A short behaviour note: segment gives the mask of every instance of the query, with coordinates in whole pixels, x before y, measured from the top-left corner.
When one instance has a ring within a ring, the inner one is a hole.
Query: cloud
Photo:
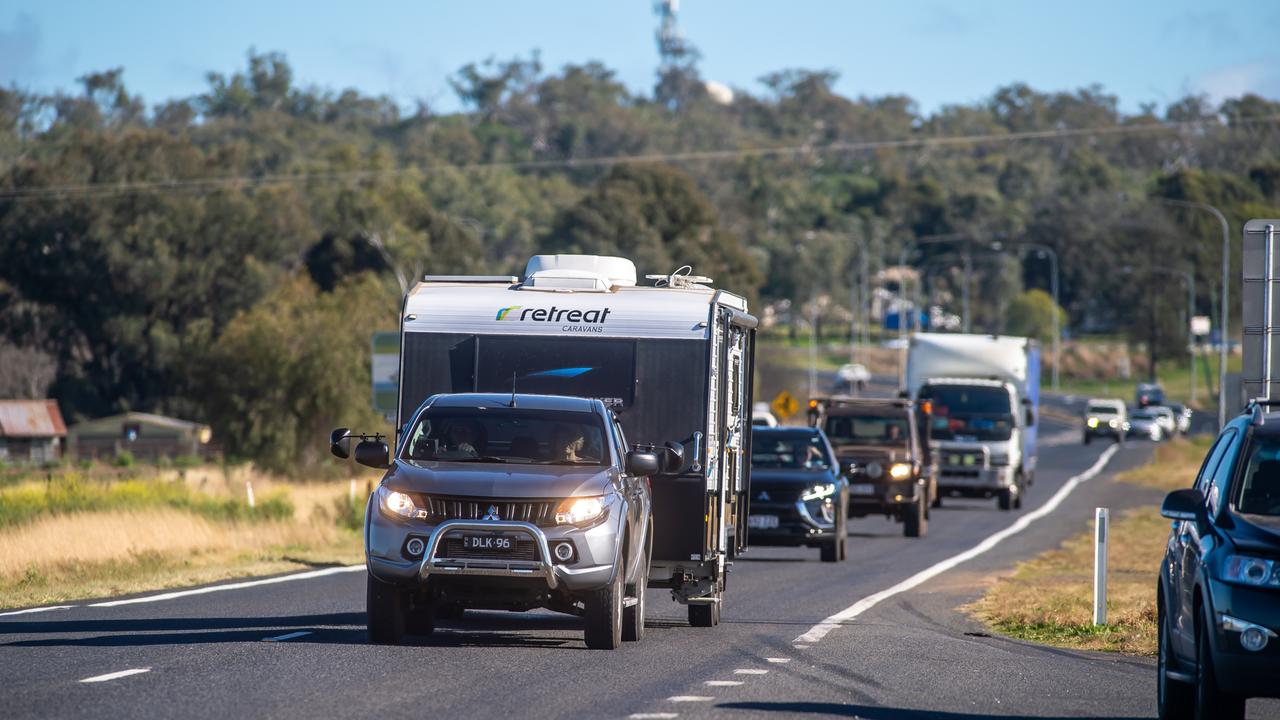
[[[27,84],[41,76],[45,70],[39,60],[41,45],[41,34],[39,26],[31,16],[21,12],[17,17],[11,29],[0,28],[0,81]]]
[[[1272,56],[1225,66],[1206,72],[1191,82],[1195,91],[1208,95],[1211,101],[1216,104],[1228,98],[1235,98],[1250,93],[1273,99],[1280,99],[1280,58]]]

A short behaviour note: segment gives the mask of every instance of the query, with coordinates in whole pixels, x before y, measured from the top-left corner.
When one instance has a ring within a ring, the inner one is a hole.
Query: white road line
[[[765,669],[735,669],[734,673],[738,675],[763,675],[768,673],[769,671]]]
[[[712,696],[681,695],[668,697],[668,701],[678,703],[701,702],[709,702],[716,699]]]
[[[632,720],[668,720],[679,717],[678,713],[666,712],[656,712],[652,713],[634,713],[628,716]]]
[[[744,684],[742,681],[724,680],[711,680],[703,682],[705,685],[715,687],[729,687],[740,686]]]
[[[80,680],[81,683],[94,683],[103,682],[134,675],[145,673],[151,671],[150,667],[144,668],[137,668],[119,671],[91,677]]]
[[[0,613],[0,617],[37,613],[55,610],[69,609],[77,606],[71,605],[61,605],[59,606],[51,606],[32,608],[14,611]]]
[[[114,607],[124,605],[155,602],[175,599],[190,596],[255,587],[292,581],[311,579],[337,574],[365,570],[365,564],[323,569],[270,578],[177,591],[136,598],[108,601],[90,604],[89,607]]]
[[[765,658],[769,663],[784,664],[790,662],[790,658],[774,657]]]
[[[1008,538],[1024,530],[1032,523],[1050,514],[1081,484],[1090,480],[1100,473],[1118,449],[1119,445],[1110,445],[1089,469],[1071,478],[1041,507],[1023,516],[1009,527],[990,536],[974,547],[936,564],[891,587],[861,599],[845,609],[825,619],[792,642],[801,643],[815,643],[821,641],[829,632],[845,622],[857,617],[886,599],[907,591],[967,561],[986,553]],[[804,646],[795,645],[798,649]]]
[[[284,641],[313,634],[309,631],[298,631],[279,636],[264,638],[263,642],[273,642]]]

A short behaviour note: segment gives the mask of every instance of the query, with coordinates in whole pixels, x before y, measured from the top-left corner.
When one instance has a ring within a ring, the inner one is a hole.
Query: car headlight
[[[880,477],[884,471],[883,466],[879,463],[873,461],[866,465],[863,469],[866,476],[874,479]]]
[[[909,463],[895,463],[889,467],[889,474],[892,479],[898,480],[902,480],[910,477],[913,473],[914,467]]]
[[[1098,426],[1099,422],[1098,418],[1094,417],[1089,417],[1087,420],[1087,424],[1089,428],[1095,428]]]
[[[1108,425],[1113,429],[1119,427],[1119,420],[1115,418],[1109,420]]]
[[[409,495],[380,485],[377,492],[380,507],[387,513],[393,516],[408,519],[416,515],[417,509],[413,500]]]
[[[591,497],[568,498],[561,502],[557,508],[555,518],[556,523],[562,525],[585,525],[601,520],[607,512],[604,496],[594,496]]]
[[[1223,579],[1229,582],[1262,587],[1280,587],[1280,562],[1254,557],[1242,555],[1230,555],[1225,561]]]
[[[801,497],[801,501],[809,501],[816,500],[832,496],[836,491],[836,483],[826,483],[824,484],[817,484],[805,492]]]

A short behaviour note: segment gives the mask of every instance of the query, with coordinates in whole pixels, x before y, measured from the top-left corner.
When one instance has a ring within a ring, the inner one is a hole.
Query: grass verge
[[[1108,564],[1108,625],[1092,625],[1093,523],[1088,523],[1089,529],[1067,540],[1062,546],[1019,564],[1010,576],[998,579],[979,601],[965,608],[997,632],[1017,638],[1066,648],[1111,651],[1137,655],[1154,655],[1156,648],[1155,576],[1164,552],[1169,526],[1154,505],[1131,510],[1112,519]],[[1190,486],[1211,438],[1190,441],[1178,440],[1158,447],[1151,463],[1119,475],[1118,481],[1166,491]]]
[[[66,473],[43,482],[23,482],[0,490],[0,608],[24,607],[200,584],[226,579],[362,562],[363,494],[357,491],[353,501],[348,481],[292,484],[242,468],[233,478],[223,469],[212,468],[207,471],[177,474],[140,470],[138,477],[118,478],[107,472],[96,478],[93,469]],[[249,478],[258,494],[254,509],[249,509],[243,488]]]

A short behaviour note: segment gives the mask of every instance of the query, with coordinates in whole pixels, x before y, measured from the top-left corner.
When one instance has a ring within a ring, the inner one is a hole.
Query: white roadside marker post
[[[1095,551],[1093,621],[1094,626],[1106,625],[1107,613],[1106,597],[1107,593],[1106,583],[1107,579],[1107,552],[1109,512],[1107,508],[1095,508]]]
[[[251,510],[255,508],[255,500],[252,485],[250,480],[246,480],[246,492],[248,505]]]

